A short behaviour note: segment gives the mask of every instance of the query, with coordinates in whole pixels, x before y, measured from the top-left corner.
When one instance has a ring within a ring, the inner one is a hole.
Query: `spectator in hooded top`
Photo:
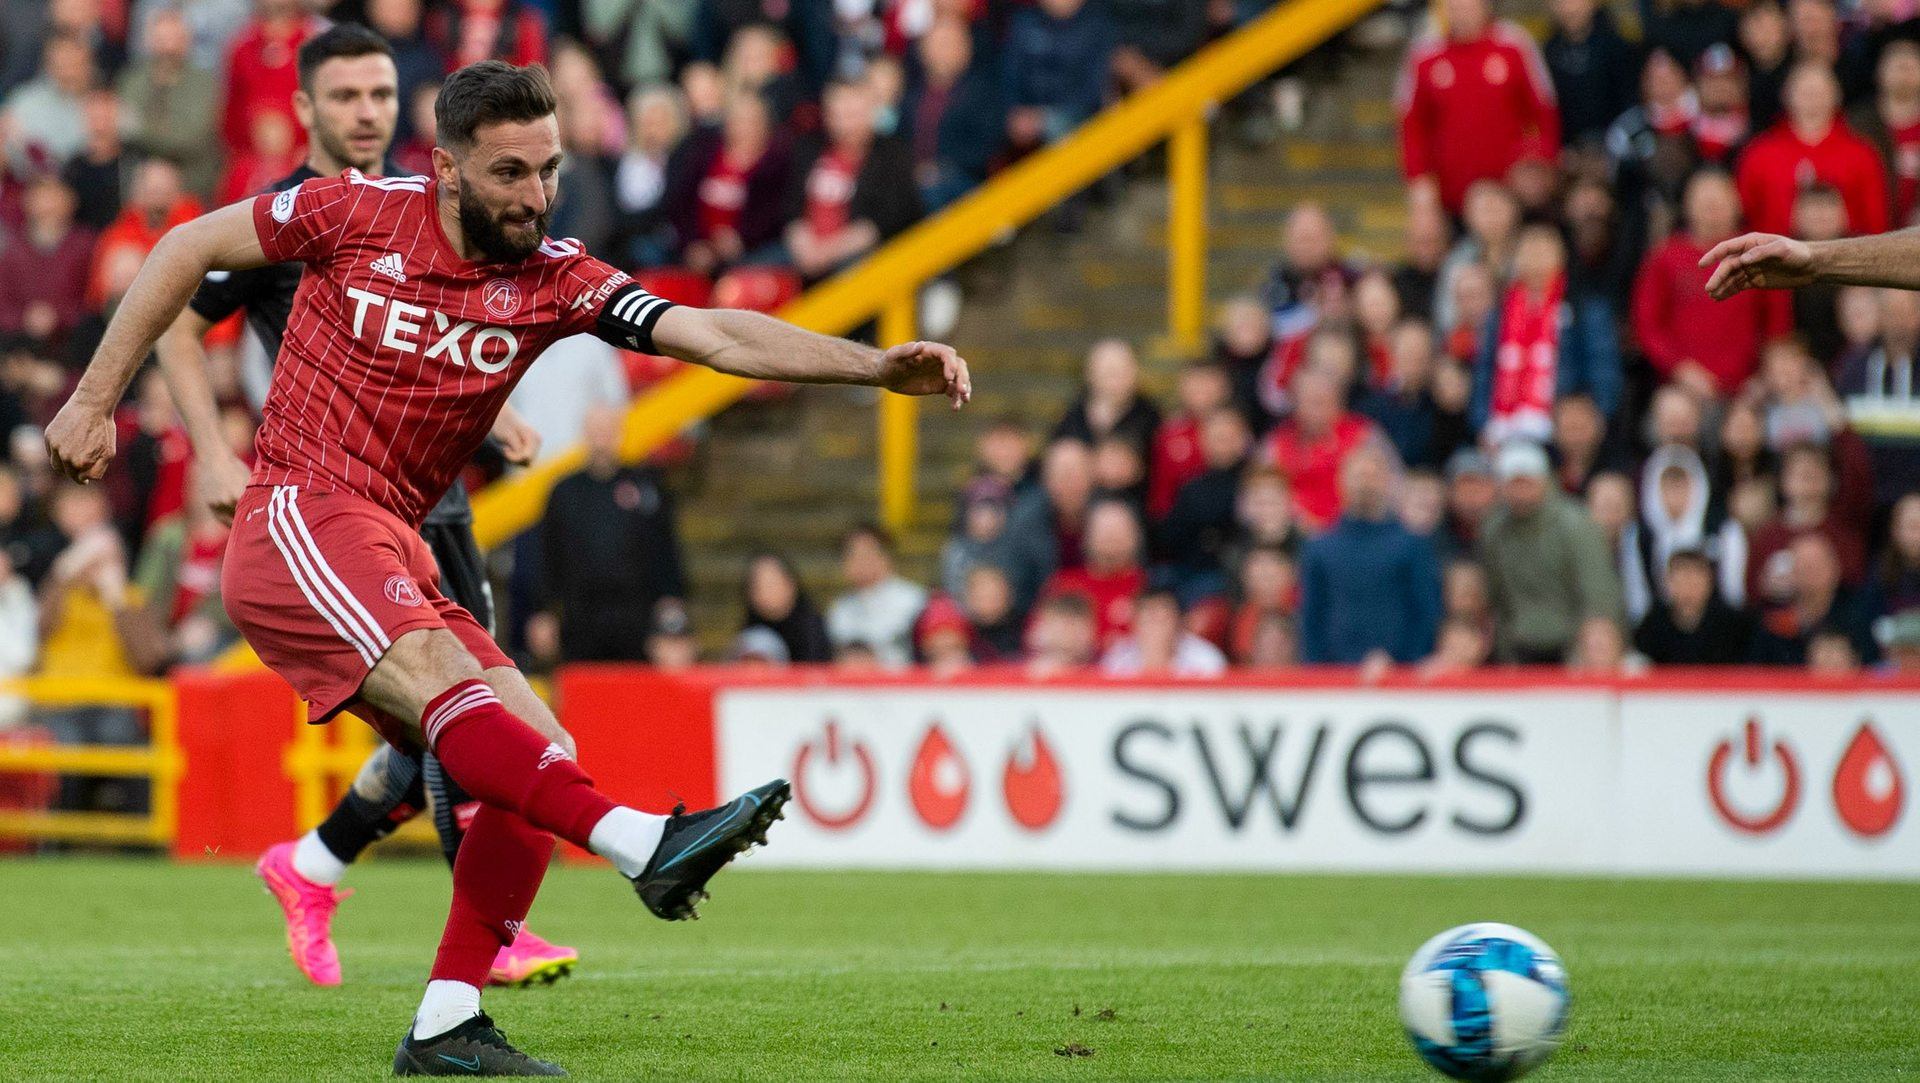
[[[1362,446],[1342,463],[1343,511],[1337,524],[1305,545],[1300,564],[1301,598],[1300,614],[1301,658],[1308,663],[1356,664],[1382,654],[1402,663],[1416,662],[1431,652],[1442,609],[1439,563],[1430,543],[1409,533],[1392,515],[1389,501],[1395,466],[1383,450]]]
[[[1110,435],[1119,435],[1135,445],[1144,460],[1161,419],[1157,406],[1140,391],[1139,363],[1132,347],[1124,339],[1108,338],[1095,343],[1087,354],[1084,388],[1053,429],[1052,440],[1073,439],[1092,446]]]
[[[900,576],[895,569],[892,536],[875,524],[863,524],[848,532],[842,543],[841,573],[849,589],[831,604],[826,615],[829,638],[837,648],[862,642],[872,649],[880,665],[894,669],[912,662],[912,635],[915,622],[927,604],[927,589]]]
[[[1843,405],[1852,428],[1861,435],[1871,459],[1875,503],[1883,508],[1920,489],[1920,435],[1920,371],[1920,296],[1906,290],[1877,290],[1880,318],[1877,339],[1849,353],[1837,364],[1834,390]]]
[[[32,178],[23,199],[24,221],[18,230],[9,232],[0,248],[0,331],[26,335],[43,343],[57,344],[82,321],[94,238],[92,232],[74,223],[76,195],[58,176],[46,172]]]
[[[1795,538],[1787,551],[1786,592],[1780,604],[1763,612],[1751,645],[1750,660],[1756,664],[1796,666],[1806,664],[1809,641],[1819,632],[1831,630],[1845,636],[1854,646],[1859,659],[1870,661],[1877,659],[1877,649],[1856,595],[1843,584],[1839,562],[1827,536],[1811,532]]]
[[[1591,0],[1557,0],[1551,5],[1552,31],[1541,49],[1554,86],[1560,114],[1563,145],[1599,144],[1612,121],[1632,105],[1635,91],[1633,76],[1638,60],[1636,49],[1621,35],[1611,9]]]
[[[1715,568],[1706,554],[1696,549],[1677,549],[1668,556],[1663,573],[1663,588],[1635,632],[1634,646],[1656,665],[1729,665],[1747,661],[1753,624],[1745,612],[1730,605],[1715,591]]]
[[[1738,184],[1749,227],[1762,232],[1787,233],[1791,229],[1795,195],[1813,179],[1834,187],[1844,199],[1850,228],[1857,233],[1883,233],[1888,227],[1886,170],[1871,146],[1850,130],[1840,116],[1840,86],[1831,70],[1814,62],[1797,62],[1786,85],[1783,120],[1754,138],[1739,161]]]
[[[1266,459],[1287,478],[1291,486],[1295,510],[1300,519],[1315,531],[1330,526],[1342,512],[1339,480],[1343,462],[1359,445],[1383,439],[1372,422],[1343,408],[1341,393],[1334,378],[1314,367],[1304,367],[1295,375],[1293,387],[1294,407],[1293,416],[1273,429],[1267,441]]]
[[[1704,288],[1708,271],[1698,265],[1707,250],[1739,231],[1740,197],[1730,177],[1718,170],[1701,170],[1687,183],[1684,206],[1686,229],[1672,235],[1648,256],[1634,285],[1633,328],[1643,355],[1659,374],[1705,400],[1723,399],[1737,392],[1756,369],[1762,343],[1791,329],[1791,296],[1783,291],[1747,291],[1721,303],[1709,299]]]
[[[1707,471],[1695,450],[1679,445],[1657,447],[1642,469],[1639,513],[1623,579],[1629,616],[1637,620],[1646,612],[1664,585],[1661,574],[1673,553],[1684,550],[1701,551],[1716,567],[1718,596],[1737,608],[1745,603],[1747,540],[1738,522],[1728,518],[1712,498]]]
[[[1402,165],[1406,178],[1417,186],[1432,188],[1448,211],[1460,213],[1468,186],[1475,180],[1504,177],[1516,162],[1529,155],[1552,158],[1560,144],[1560,123],[1550,77],[1534,41],[1518,25],[1493,19],[1490,0],[1448,0],[1444,5],[1446,35],[1417,42],[1407,56],[1396,97],[1400,112]]]
[[[1176,387],[1178,407],[1175,413],[1163,419],[1153,436],[1146,507],[1150,520],[1157,522],[1169,514],[1180,487],[1208,469],[1201,447],[1202,421],[1217,410],[1231,406],[1232,390],[1226,370],[1212,361],[1194,361],[1182,367]]]
[[[1605,416],[1611,416],[1621,403],[1623,377],[1613,316],[1601,298],[1568,299],[1565,295],[1564,246],[1558,233],[1549,226],[1530,226],[1523,230],[1516,252],[1514,281],[1506,293],[1475,367],[1472,419],[1486,443],[1497,445],[1516,437],[1542,442],[1551,436],[1551,408],[1556,399],[1575,392],[1589,395]]]
[[[755,94],[737,94],[728,99],[723,127],[719,131],[697,130],[676,149],[668,161],[664,206],[679,260],[700,273],[714,273],[753,254],[778,238],[788,178],[787,157],[775,137],[767,103]]]
[[[989,56],[976,56],[972,30],[964,21],[950,16],[936,18],[915,44],[919,62],[902,107],[902,134],[908,141],[922,201],[928,211],[938,211],[986,179],[1005,140],[1005,110],[1000,79]]]
[[[1060,139],[1099,112],[1105,101],[1111,57],[1116,38],[1115,26],[1103,5],[1085,0],[1041,0],[1032,6],[1017,8],[1009,20],[1001,57],[1008,140],[1016,150],[1025,151]]]
[[[1487,570],[1498,630],[1498,653],[1504,660],[1531,663],[1556,663],[1565,659],[1581,623],[1589,617],[1621,618],[1621,591],[1618,573],[1601,534],[1580,507],[1552,490],[1548,460],[1538,445],[1515,441],[1501,448],[1497,459],[1503,503],[1484,526],[1478,543],[1481,561]]]
[[[1886,45],[1877,64],[1876,97],[1855,107],[1849,114],[1849,125],[1878,151],[1889,180],[1888,201],[1890,222],[1896,229],[1913,223],[1915,207],[1920,205],[1920,42],[1897,38]]]
[[[206,152],[216,137],[220,88],[212,73],[192,63],[190,30],[179,8],[157,5],[145,18],[145,31],[140,37],[140,51],[119,77],[116,89],[123,107],[128,145],[139,153],[162,156],[179,163],[185,172],[188,189],[202,196],[210,196],[218,169],[220,156]]]
[[[876,133],[876,105],[871,87],[863,82],[840,80],[828,86],[823,103],[824,135],[803,140],[797,149],[787,191],[785,243],[787,257],[806,280],[818,280],[854,262],[913,223],[921,214],[920,200],[912,178],[911,153],[902,142]]]
[[[742,635],[757,628],[771,632],[781,645],[786,660],[801,663],[818,663],[832,660],[832,648],[824,621],[809,599],[790,561],[783,556],[763,552],[752,557],[747,566],[742,589],[745,616]]]
[[[1064,567],[1051,578],[1043,593],[1043,600],[1068,595],[1082,595],[1091,600],[1095,617],[1097,645],[1103,651],[1131,627],[1135,600],[1146,587],[1141,525],[1134,510],[1122,502],[1104,499],[1092,505],[1087,514],[1084,566],[1076,568]]]

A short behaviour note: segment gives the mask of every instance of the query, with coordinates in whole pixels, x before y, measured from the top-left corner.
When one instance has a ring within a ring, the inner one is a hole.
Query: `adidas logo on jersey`
[[[369,265],[370,270],[402,283],[408,281],[401,255],[391,252],[386,255],[373,260]]]

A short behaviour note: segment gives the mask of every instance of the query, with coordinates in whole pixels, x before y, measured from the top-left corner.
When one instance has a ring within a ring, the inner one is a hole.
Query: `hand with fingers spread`
[[[59,410],[44,432],[51,465],[60,475],[83,484],[103,478],[116,450],[116,432],[111,410],[102,411],[83,403],[78,393]]]
[[[914,341],[894,346],[882,354],[880,386],[904,395],[945,395],[956,411],[971,398],[971,379],[966,363],[951,346],[933,342]]]
[[[1753,288],[1787,289],[1808,285],[1816,280],[1813,249],[1807,242],[1774,234],[1750,233],[1721,242],[1701,258],[1699,266],[1704,267],[1716,264],[1706,286],[1707,293],[1716,300],[1724,300],[1743,290]]]

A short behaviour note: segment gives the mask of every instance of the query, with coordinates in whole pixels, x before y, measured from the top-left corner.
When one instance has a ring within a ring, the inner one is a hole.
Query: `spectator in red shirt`
[[[1886,45],[1878,63],[1875,100],[1858,106],[1850,115],[1850,125],[1879,152],[1889,177],[1890,222],[1897,228],[1912,223],[1916,206],[1920,204],[1920,42],[1897,38]]]
[[[292,106],[292,95],[298,86],[297,51],[304,42],[324,25],[320,19],[304,10],[298,0],[255,0],[255,16],[235,35],[227,54],[226,87],[221,134],[228,152],[240,152],[251,145],[255,115],[265,110],[282,114],[292,131],[300,131]]]
[[[1704,291],[1708,271],[1697,265],[1707,250],[1739,230],[1740,197],[1729,175],[1717,170],[1702,170],[1688,182],[1684,201],[1685,229],[1672,235],[1646,258],[1634,285],[1632,324],[1642,353],[1663,379],[1677,384],[1706,400],[1729,397],[1754,373],[1763,342],[1790,330],[1792,322],[1791,296],[1781,291],[1746,291],[1724,302],[1713,302]]]
[[[0,330],[27,335],[42,342],[61,339],[81,321],[94,239],[93,232],[75,224],[76,195],[58,176],[48,173],[33,178],[24,195],[25,221],[19,230],[11,232],[0,249]]]
[[[1226,370],[1213,361],[1195,361],[1182,368],[1177,385],[1178,411],[1161,422],[1153,437],[1146,506],[1149,517],[1156,523],[1164,518],[1173,506],[1176,494],[1182,485],[1203,473],[1207,468],[1201,446],[1201,420],[1231,402],[1231,387]]]
[[[518,66],[545,62],[547,58],[547,34],[544,20],[536,9],[513,0],[458,0],[444,8],[436,10],[429,22],[428,37],[447,60],[448,72],[485,59],[500,59]]]
[[[787,196],[785,243],[792,265],[808,280],[817,280],[853,262],[917,220],[922,212],[917,186],[913,183],[911,153],[902,142],[876,134],[876,103],[872,87],[861,81],[837,81],[828,87],[823,104],[824,137],[810,137],[798,148]]]
[[[1846,205],[1850,227],[1856,233],[1883,233],[1888,227],[1886,172],[1873,148],[1848,128],[1839,115],[1840,85],[1830,69],[1804,61],[1793,68],[1785,88],[1785,114],[1779,123],[1755,138],[1741,157],[1737,183],[1751,229],[1784,234],[1791,229],[1795,195],[1815,180],[1838,189]]]
[[[144,258],[166,231],[199,215],[202,210],[200,203],[184,192],[181,173],[178,167],[164,159],[148,158],[135,169],[129,188],[129,198],[120,215],[101,235],[95,247],[86,300],[88,309],[101,309],[109,294],[108,267],[122,252],[133,252]]]
[[[1403,171],[1411,183],[1435,187],[1444,206],[1458,214],[1468,185],[1480,178],[1501,178],[1526,154],[1549,154],[1560,145],[1559,118],[1551,81],[1538,48],[1524,30],[1510,22],[1493,20],[1490,0],[1445,0],[1446,38],[1429,38],[1413,45],[1402,71],[1396,96],[1400,112]]]
[[[756,94],[737,94],[729,100],[721,130],[697,130],[669,157],[664,205],[682,263],[703,274],[714,273],[774,240],[778,235],[787,177],[786,156],[774,139],[768,107]]]
[[[1342,462],[1362,442],[1381,439],[1372,422],[1345,409],[1334,378],[1309,366],[1296,375],[1293,388],[1295,404],[1293,415],[1274,429],[1268,441],[1268,458],[1290,482],[1296,512],[1314,531],[1323,530],[1337,519],[1342,508],[1338,481]]]
[[[1092,603],[1098,650],[1103,651],[1132,627],[1134,601],[1146,587],[1146,574],[1142,564],[1142,528],[1132,509],[1122,501],[1100,500],[1088,510],[1085,537],[1086,562],[1082,568],[1064,568],[1053,576],[1042,595],[1047,598],[1076,594],[1086,596]]]

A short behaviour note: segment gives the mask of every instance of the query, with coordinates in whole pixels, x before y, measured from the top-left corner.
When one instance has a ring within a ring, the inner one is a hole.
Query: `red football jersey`
[[[417,525],[482,442],[521,374],[554,340],[592,332],[623,347],[652,349],[650,327],[670,304],[632,285],[628,275],[586,254],[576,241],[544,239],[536,253],[519,262],[469,261],[456,254],[440,225],[435,182],[426,177],[371,178],[350,169],[342,175],[255,197],[252,216],[268,260],[306,263],[263,410],[252,483],[355,493]]]

